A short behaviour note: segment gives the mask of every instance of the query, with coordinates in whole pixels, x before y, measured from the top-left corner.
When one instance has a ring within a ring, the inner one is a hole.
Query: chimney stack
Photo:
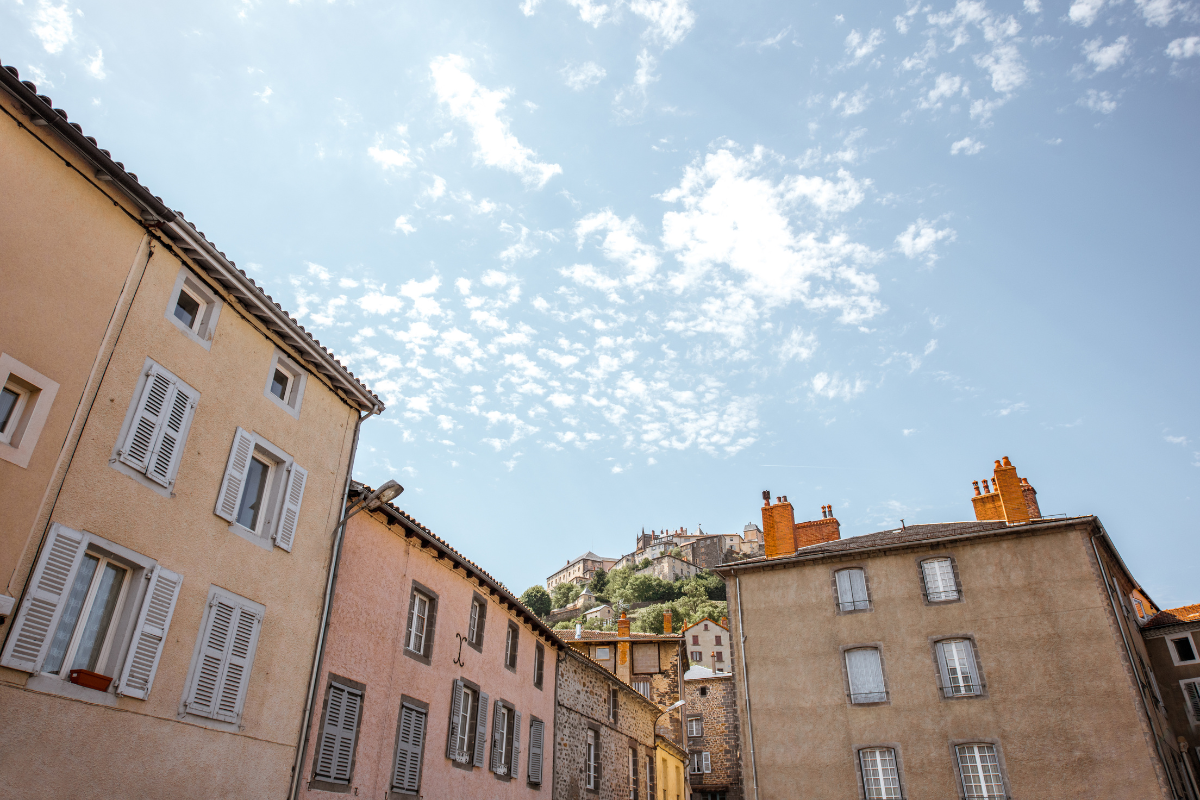
[[[618,636],[621,638],[629,638],[630,632],[630,623],[625,612],[622,613],[618,621]]]
[[[793,530],[795,526],[795,515],[791,504],[786,501],[786,497],[777,498],[776,504],[770,504],[770,490],[764,490],[763,495],[765,501],[762,510],[763,529],[765,546],[765,554],[768,559],[794,554],[796,548]]]
[[[672,614],[669,609],[663,612],[663,629],[665,634],[670,634],[673,632],[672,627]]]
[[[1027,521],[1042,518],[1036,499],[1036,492],[1026,479],[1019,477],[1009,458],[1006,456],[994,462],[994,469],[990,488],[988,479],[983,479],[983,494],[979,492],[978,482],[973,482],[975,489],[975,496],[971,498],[977,520],[1002,520],[1010,523]]]
[[[582,627],[583,627],[581,623],[577,623],[575,629],[575,639],[582,639]]]

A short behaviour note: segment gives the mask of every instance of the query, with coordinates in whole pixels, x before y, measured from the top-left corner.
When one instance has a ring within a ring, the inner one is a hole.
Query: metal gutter
[[[752,776],[755,800],[758,800],[758,791],[756,762],[752,724],[751,707],[745,653],[745,643],[744,620],[742,608],[742,596],[740,588],[740,577],[735,575],[735,580],[738,610],[739,644],[740,660],[744,687],[748,740],[752,769]]]

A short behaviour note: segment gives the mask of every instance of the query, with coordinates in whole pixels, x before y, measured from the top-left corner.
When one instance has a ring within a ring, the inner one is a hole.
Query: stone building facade
[[[715,673],[702,667],[692,667],[685,675],[685,721],[687,725],[691,800],[714,800],[718,797],[728,800],[743,800],[741,747],[734,679],[732,675]]]
[[[1177,751],[1170,757],[1179,761],[1181,773],[1191,782],[1194,795],[1200,799],[1200,604],[1161,611],[1155,615],[1145,614],[1141,631],[1150,659],[1151,674],[1157,679],[1157,694],[1166,709],[1171,730],[1175,735],[1174,741],[1166,743]]]
[[[658,784],[661,761],[655,735],[655,723],[662,711],[658,706],[634,690],[630,685],[577,651],[569,650],[558,661],[555,695],[554,732],[553,800],[614,800],[634,797],[642,798]]]
[[[568,562],[565,566],[548,577],[546,583],[546,589],[552,592],[556,586],[566,582],[570,582],[582,586],[588,584],[599,568],[609,572],[617,564],[617,560],[600,556],[589,551],[581,556]]]

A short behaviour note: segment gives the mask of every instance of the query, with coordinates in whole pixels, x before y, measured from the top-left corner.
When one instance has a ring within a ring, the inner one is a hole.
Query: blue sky
[[[759,518],[760,490],[788,495],[803,520],[831,502],[846,535],[971,516],[971,484],[1006,454],[1037,489],[1044,513],[1098,513],[1140,581],[1162,606],[1197,602],[1197,480],[1200,476],[1197,362],[1197,131],[1200,127],[1200,3],[1169,0],[797,4],[700,0],[515,0],[485,3],[222,2],[186,5],[3,0],[0,55],[202,230],[384,398],[389,410],[366,425],[357,474],[373,484],[394,476],[407,487],[402,506],[519,592],[585,550],[620,555],[643,527],[732,532]]]

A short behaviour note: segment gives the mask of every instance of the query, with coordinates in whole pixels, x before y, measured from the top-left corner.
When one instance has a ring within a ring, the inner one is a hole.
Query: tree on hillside
[[[668,601],[675,599],[676,591],[674,584],[652,575],[638,574],[629,579],[626,585],[625,594],[629,598],[629,602]]]
[[[668,550],[667,554],[675,557],[681,560],[685,559],[684,558],[682,549],[679,547],[675,547]]]
[[[708,597],[708,599],[716,601],[723,601],[727,599],[726,594],[726,588],[724,580],[716,574],[706,570],[698,573],[694,576],[685,580],[690,584],[695,583],[703,586]]]
[[[718,622],[728,614],[728,606],[726,601],[714,601],[710,599],[701,583],[697,582],[691,582],[685,587],[683,595],[674,604],[680,615],[676,624],[678,630],[691,625],[706,617]]]
[[[608,583],[608,576],[603,567],[598,567],[594,573],[589,585],[589,590],[598,597],[604,596],[606,592]]]
[[[663,613],[669,610],[673,613],[673,628],[677,633],[682,627],[683,612],[673,603],[659,603],[641,608],[636,618],[631,624],[631,630],[636,632],[660,634],[664,633],[663,624]]]
[[[568,605],[578,598],[581,593],[580,586],[572,582],[565,582],[557,585],[551,594],[552,601],[552,605],[554,609],[562,608]]]
[[[540,617],[545,617],[552,609],[551,597],[545,588],[540,585],[535,585],[527,589],[520,597],[521,602],[531,611]]]
[[[606,581],[606,595],[611,601],[629,603],[624,594],[626,586],[629,579],[633,576],[634,572],[632,565],[628,565],[613,570],[607,574]]]

